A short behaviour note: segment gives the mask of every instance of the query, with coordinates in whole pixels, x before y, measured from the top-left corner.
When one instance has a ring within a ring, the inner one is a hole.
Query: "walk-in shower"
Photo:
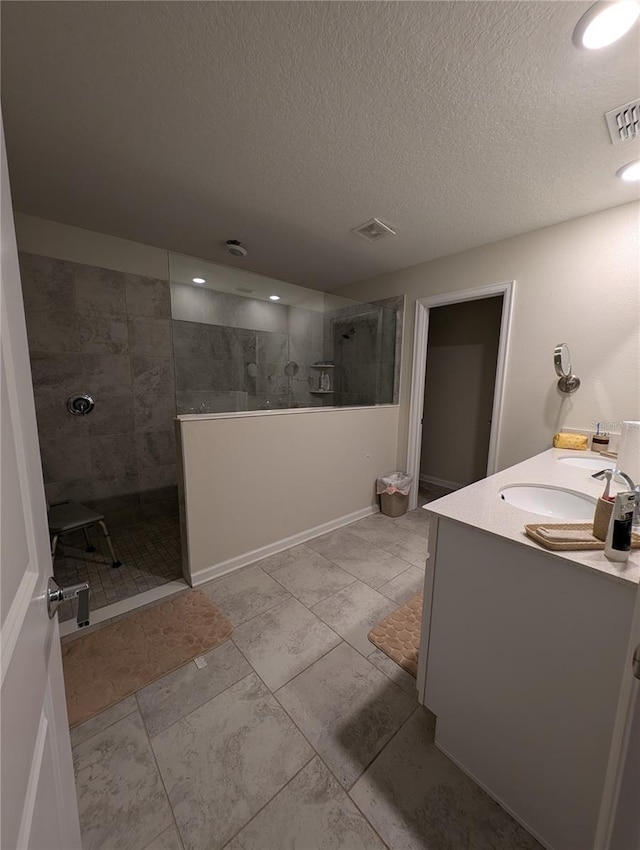
[[[79,505],[104,517],[122,566],[113,567],[114,560],[101,534],[93,534],[89,545],[80,530],[65,534],[55,551],[54,576],[61,586],[90,582],[92,610],[161,588],[182,576],[175,434],[175,415],[393,403],[397,398],[402,298],[365,305],[237,269],[173,254],[167,255],[166,276],[159,278],[119,271],[116,257],[110,269],[34,254],[21,253],[20,260],[39,438],[47,504]],[[75,616],[70,602],[60,608],[61,620]]]

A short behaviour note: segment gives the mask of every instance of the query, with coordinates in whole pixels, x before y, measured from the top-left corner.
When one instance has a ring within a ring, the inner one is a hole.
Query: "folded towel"
[[[595,537],[588,530],[582,529],[571,530],[567,529],[556,529],[539,527],[536,532],[542,537],[552,542],[597,542]]]
[[[584,435],[565,432],[556,433],[553,439],[553,448],[580,450],[587,450],[588,444],[588,437]]]

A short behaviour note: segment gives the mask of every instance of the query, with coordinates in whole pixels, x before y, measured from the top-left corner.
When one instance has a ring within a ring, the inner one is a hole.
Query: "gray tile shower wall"
[[[21,252],[20,261],[40,445],[47,498],[51,502],[74,498],[105,512],[112,526],[131,524],[145,518],[177,514],[175,442],[173,420],[176,413],[170,295],[168,282]],[[94,411],[86,417],[72,416],[65,407],[69,394],[88,391],[97,402]]]
[[[247,409],[247,396],[256,393],[257,370],[248,367],[256,362],[256,332],[248,329],[221,326],[200,322],[173,320],[173,329],[177,407],[179,413],[202,413],[221,412]]]
[[[224,299],[218,299],[220,293],[195,289],[196,295],[193,301],[180,294],[178,314],[202,320],[173,319],[177,413],[207,413],[257,409],[268,404],[272,407],[311,406],[316,401],[309,392],[310,364],[322,357],[322,317],[319,313],[301,308],[273,305],[224,293]],[[222,321],[248,321],[254,327],[242,327],[213,324],[205,320],[215,314]],[[297,371],[288,375],[285,366],[291,359],[297,363]],[[201,315],[193,314],[193,306],[204,309]],[[178,285],[177,291],[181,293],[185,287]],[[291,332],[280,330],[283,326]]]
[[[392,402],[397,405],[399,398],[399,390],[405,302],[405,296],[394,296],[372,302],[373,305],[385,308],[383,317],[381,350],[382,354],[381,379],[386,392],[390,381]]]
[[[337,406],[383,404],[398,403],[404,304],[404,296],[398,296],[366,304],[355,304],[325,313],[324,321],[324,355],[335,362],[333,403]]]

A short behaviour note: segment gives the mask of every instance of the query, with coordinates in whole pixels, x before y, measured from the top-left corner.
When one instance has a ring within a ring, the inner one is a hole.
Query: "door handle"
[[[634,673],[635,678],[640,679],[640,645],[638,645],[635,650],[632,661],[633,675]]]
[[[90,622],[90,586],[88,582],[84,582],[66,587],[60,587],[54,579],[50,576],[47,586],[47,610],[50,620],[54,616],[61,602],[67,600],[78,597],[77,622],[78,629],[89,626]]]

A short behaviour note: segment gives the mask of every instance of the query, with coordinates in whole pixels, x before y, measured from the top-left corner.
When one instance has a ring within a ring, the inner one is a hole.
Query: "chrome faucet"
[[[607,473],[612,473],[613,479],[619,481],[619,483],[626,483],[631,491],[637,490],[636,486],[630,477],[625,473],[619,470],[612,471],[610,468],[608,468],[592,474],[593,479],[603,480],[607,475]]]

